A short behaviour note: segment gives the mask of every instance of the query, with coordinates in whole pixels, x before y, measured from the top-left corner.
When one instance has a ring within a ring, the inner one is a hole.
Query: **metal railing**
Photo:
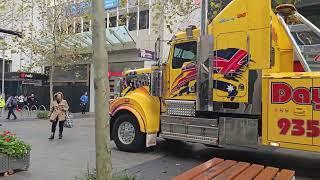
[[[34,105],[31,106],[31,107],[27,105],[24,105],[21,109],[17,109],[17,115],[19,119],[36,119],[37,117],[38,112],[45,111],[47,111],[47,108],[43,105],[38,106]]]

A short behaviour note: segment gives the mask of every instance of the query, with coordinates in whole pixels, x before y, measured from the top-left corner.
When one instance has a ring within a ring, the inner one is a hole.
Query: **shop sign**
[[[20,78],[27,79],[33,79],[33,74],[29,73],[20,73]]]
[[[119,0],[105,0],[105,10],[108,10],[116,8],[119,6]]]
[[[155,58],[155,52],[150,51],[148,50],[140,49],[139,56],[140,57],[145,59],[154,60]]]
[[[123,73],[121,72],[113,72],[109,71],[108,74],[108,78],[113,77],[122,77],[123,75]]]

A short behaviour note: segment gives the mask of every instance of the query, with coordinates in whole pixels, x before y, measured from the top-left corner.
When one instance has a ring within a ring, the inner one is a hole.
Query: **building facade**
[[[153,12],[151,7],[154,0],[131,0],[120,2],[116,0],[105,0],[105,16],[106,40],[109,66],[108,73],[112,92],[114,85],[125,70],[149,67],[154,63],[154,49],[156,40],[159,36],[159,33],[153,30],[152,24],[154,23],[152,16]],[[93,78],[94,70],[92,64],[92,41],[90,11],[89,9],[91,5],[90,1],[71,1],[63,1],[61,5],[65,8],[65,16],[72,17],[74,22],[67,28],[75,33],[74,37],[70,40],[70,44],[75,41],[84,45],[85,49],[82,53],[87,57],[88,61],[67,69],[57,67],[53,76],[54,86],[55,89],[64,89],[71,86],[75,89],[73,93],[65,92],[71,96],[78,95],[86,91],[90,93],[90,111],[93,111],[94,105],[94,97]],[[74,106],[79,106],[79,97],[71,97],[72,101],[75,101]],[[48,7],[54,7],[54,0],[48,0]],[[79,111],[79,108],[73,107],[73,111]],[[46,70],[50,69],[47,66]]]

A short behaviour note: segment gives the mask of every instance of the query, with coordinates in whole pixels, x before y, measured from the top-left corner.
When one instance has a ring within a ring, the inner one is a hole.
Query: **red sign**
[[[320,110],[320,87],[313,87],[309,89],[305,87],[300,87],[293,89],[289,84],[282,82],[278,82],[280,83],[272,83],[271,92],[271,100],[272,104],[285,104],[291,101],[291,100],[295,103],[301,105],[308,105],[315,104],[314,109],[316,110]]]
[[[20,72],[19,77],[20,75],[20,78],[28,79],[32,79],[33,77],[34,76],[30,73],[28,73]]]
[[[113,77],[122,77],[123,75],[123,73],[121,72],[110,72],[109,70],[108,74],[108,78]]]
[[[300,119],[292,119],[292,120],[285,118],[283,118],[278,121],[278,127],[279,127],[281,131],[280,132],[281,135],[285,135],[300,136],[315,137],[319,137],[320,135],[319,121],[313,120],[309,120],[305,121]],[[291,128],[291,132],[290,130]]]

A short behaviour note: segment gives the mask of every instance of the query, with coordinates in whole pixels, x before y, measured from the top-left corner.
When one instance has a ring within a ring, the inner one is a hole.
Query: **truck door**
[[[307,125],[309,130],[309,134],[307,134],[313,138],[313,145],[318,146],[320,146],[320,79],[314,79],[313,82],[312,95],[313,103],[313,117],[312,121],[309,121]]]
[[[313,82],[311,78],[280,78],[278,79],[270,79],[269,82],[270,91],[269,93],[268,109],[264,115],[268,117],[267,124],[267,135],[269,141],[284,143],[289,143],[297,145],[312,145],[313,143],[309,133],[308,128],[313,115],[312,110],[310,90]]]
[[[196,69],[197,47],[197,41],[189,41],[187,42],[176,43],[171,50],[171,63],[169,75],[170,86],[169,91],[169,98],[171,99],[192,100],[196,99],[195,89],[196,91],[196,77],[197,73]]]
[[[248,67],[250,64],[249,53],[248,51],[249,47],[247,40],[248,36],[246,32],[233,32],[229,33],[219,34],[216,39],[216,50],[215,57],[213,61],[214,75],[213,74],[214,84],[213,97],[213,101],[222,102],[248,102]]]

